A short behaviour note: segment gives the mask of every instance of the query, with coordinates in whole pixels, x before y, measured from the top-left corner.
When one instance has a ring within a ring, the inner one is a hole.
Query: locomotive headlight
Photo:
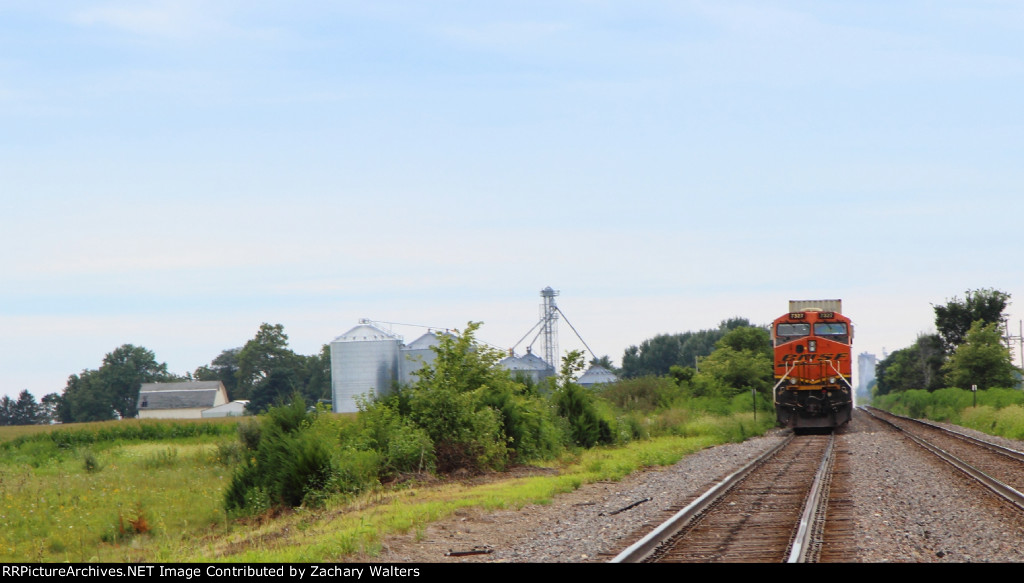
[[[835,377],[830,377],[829,379],[829,383],[832,384],[834,384],[836,380]]]
[[[808,351],[811,352],[816,352],[816,340],[809,340],[808,343]]]

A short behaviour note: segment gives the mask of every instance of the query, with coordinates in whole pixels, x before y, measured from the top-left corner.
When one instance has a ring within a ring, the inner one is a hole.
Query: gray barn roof
[[[224,389],[221,381],[194,381],[190,382],[152,383],[143,383],[140,389],[138,405],[138,410],[173,409],[209,408],[214,406],[218,395]]]

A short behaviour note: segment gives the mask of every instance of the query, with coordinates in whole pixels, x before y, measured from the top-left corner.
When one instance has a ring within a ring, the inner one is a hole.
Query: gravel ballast
[[[419,533],[386,538],[380,556],[362,558],[369,562],[501,562],[518,563],[607,561],[635,539],[728,475],[783,439],[785,432],[777,431],[771,435],[711,448],[691,455],[672,466],[638,472],[619,481],[591,484],[555,498],[551,503],[498,512],[464,511],[453,517],[435,522]],[[848,449],[853,485],[851,494],[857,529],[855,560],[865,562],[1024,562],[1024,516],[1012,514],[987,494],[980,494],[956,471],[928,458],[909,442],[858,414],[840,433],[838,447]],[[1010,447],[1024,449],[1022,442],[1010,442]]]

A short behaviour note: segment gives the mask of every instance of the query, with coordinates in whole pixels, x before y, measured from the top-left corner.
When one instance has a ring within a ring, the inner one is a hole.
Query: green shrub
[[[414,472],[433,472],[436,467],[434,444],[425,430],[415,425],[409,420],[403,417],[387,402],[382,401],[366,407],[358,417],[359,432],[352,441],[359,449],[377,451],[379,460],[380,478],[386,478],[399,473]]]
[[[90,450],[85,450],[82,454],[83,469],[87,472],[92,473],[100,471],[102,466],[95,454]]]
[[[228,512],[258,513],[268,506],[297,507],[310,500],[318,501],[323,499],[326,490],[333,484],[338,484],[331,448],[336,446],[329,443],[313,425],[317,414],[307,412],[304,400],[296,395],[290,404],[269,409],[261,425],[259,442],[254,456],[236,470],[225,493],[224,506]]]
[[[254,451],[258,449],[261,434],[260,423],[254,418],[250,417],[239,423],[237,427],[237,435],[239,440],[247,450]]]
[[[625,379],[600,387],[599,392],[600,396],[617,407],[624,410],[634,410],[649,412],[667,408],[685,396],[685,391],[678,382],[669,377],[659,376],[644,376],[632,379]]]
[[[241,442],[236,440],[219,442],[211,457],[213,462],[219,464],[226,466],[232,466],[242,461],[246,456],[246,452],[245,448]]]
[[[512,382],[499,382],[485,386],[480,393],[480,400],[482,404],[496,411],[500,417],[503,433],[506,437],[510,456],[517,461],[554,458],[562,449],[564,444],[564,436],[547,401],[528,386]]]
[[[554,401],[558,415],[567,420],[569,427],[569,435],[572,442],[576,445],[589,448],[599,444],[609,444],[614,442],[614,436],[610,423],[599,414],[594,402],[595,396],[580,385],[568,381],[554,393]]]

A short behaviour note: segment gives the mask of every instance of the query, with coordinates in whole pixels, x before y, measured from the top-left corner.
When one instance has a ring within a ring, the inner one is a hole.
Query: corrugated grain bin
[[[399,354],[402,343],[401,337],[390,332],[382,330],[368,323],[363,323],[335,339],[330,345],[332,369],[332,400],[334,412],[354,412],[358,410],[356,396],[370,394],[375,397],[387,394],[398,380],[399,368]]]

